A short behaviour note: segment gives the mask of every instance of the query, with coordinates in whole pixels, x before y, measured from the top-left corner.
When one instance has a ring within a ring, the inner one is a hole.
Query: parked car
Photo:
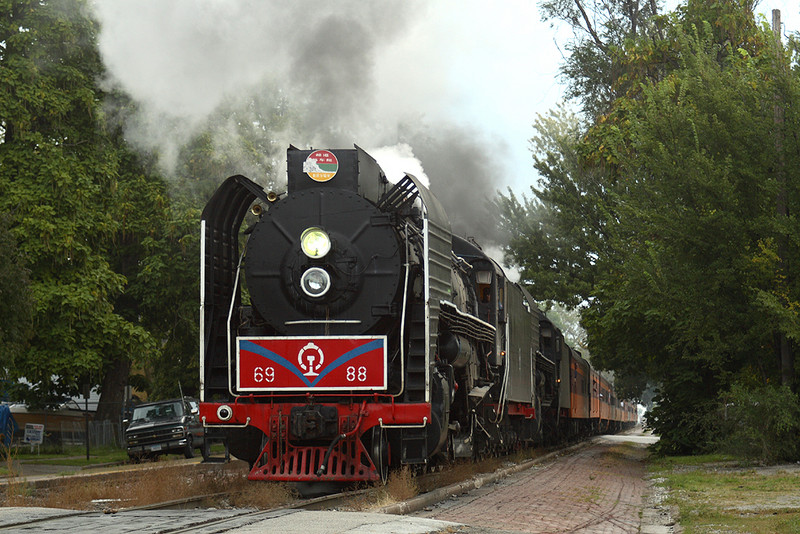
[[[204,449],[204,429],[198,415],[199,405],[197,399],[188,398],[176,399],[141,404],[134,407],[131,415],[130,422],[125,432],[128,456],[132,459],[140,459],[144,457],[154,458],[161,454],[172,453],[182,453],[187,458],[193,458],[195,448]]]

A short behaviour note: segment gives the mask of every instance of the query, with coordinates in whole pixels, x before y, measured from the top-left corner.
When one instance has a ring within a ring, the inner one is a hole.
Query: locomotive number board
[[[286,390],[309,391],[358,390],[385,390],[387,386],[387,342],[385,336],[345,336],[341,337],[237,337],[237,390],[242,391],[267,391]]]

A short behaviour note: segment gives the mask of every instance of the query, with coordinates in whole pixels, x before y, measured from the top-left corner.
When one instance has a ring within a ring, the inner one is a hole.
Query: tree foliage
[[[688,2],[669,17],[659,17],[657,34],[630,37],[618,45],[614,66],[619,75],[607,88],[613,96],[605,110],[585,123],[557,111],[535,123],[537,135],[533,140],[534,164],[542,176],[540,186],[533,189],[535,200],[518,201],[513,194],[501,197],[507,227],[515,237],[508,251],[535,294],[570,304],[586,303],[583,319],[595,365],[615,371],[627,383],[643,383],[642,376],[659,385],[656,408],[648,420],[662,436],[660,447],[666,452],[690,452],[710,446],[714,429],[701,414],[715,409],[718,393],[752,376],[760,383],[780,383],[782,376],[774,341],[776,333],[796,344],[800,295],[797,272],[798,230],[795,216],[775,209],[780,197],[790,207],[797,199],[798,138],[800,126],[796,112],[800,79],[785,65],[796,65],[794,57],[754,20],[750,1],[731,0],[723,2]],[[577,56],[569,60],[588,68]]]
[[[9,369],[23,354],[31,334],[32,302],[30,288],[29,275],[24,256],[21,254],[16,240],[9,230],[9,221],[10,217],[6,214],[0,214],[0,351],[3,355],[3,363],[0,367],[0,379],[6,380]],[[7,392],[2,392],[4,399]]]
[[[33,405],[55,404],[65,395],[76,395],[86,383],[101,390],[98,418],[116,418],[120,413],[125,385],[134,383],[153,399],[198,392],[198,337],[199,207],[225,177],[242,172],[266,184],[276,158],[274,130],[284,128],[293,116],[280,92],[268,90],[245,101],[232,100],[219,109],[204,131],[183,147],[170,185],[159,172],[157,153],[135,154],[121,120],[136,112],[136,105],[124,92],[103,90],[98,83],[105,77],[96,42],[97,24],[88,14],[85,0],[0,0],[0,209],[4,215],[0,222],[0,294],[18,290],[0,304],[3,377],[26,386],[19,395]]]
[[[766,463],[793,461],[800,456],[800,443],[796,438],[800,431],[800,398],[787,387],[763,386],[750,387],[740,384],[734,384],[730,390],[721,394],[719,408],[712,415],[717,436],[722,436],[715,445],[724,452]]]
[[[146,331],[117,314],[112,300],[124,290],[125,278],[113,270],[103,252],[118,227],[112,195],[118,179],[118,154],[97,126],[100,99],[93,85],[102,68],[93,44],[95,25],[81,14],[81,2],[2,2],[2,41],[5,45],[0,56],[0,118],[4,134],[0,146],[0,201],[3,211],[11,215],[10,228],[29,264],[33,300],[33,337],[26,352],[7,366],[12,376],[23,377],[34,387],[30,400],[46,403],[56,395],[76,392],[83,383],[97,383],[105,360],[114,353],[142,353],[153,342]]]
[[[540,0],[539,5],[543,19],[565,23],[572,29],[575,38],[566,45],[568,55],[561,69],[561,75],[567,85],[567,97],[579,100],[583,111],[589,117],[597,117],[608,111],[615,100],[624,93],[625,69],[622,65],[626,62],[625,47],[628,41],[641,36],[658,38],[663,34],[662,22],[658,15],[658,2],[654,0],[622,0],[612,1],[590,0]]]
[[[101,397],[98,418],[118,418],[130,368],[170,371],[174,388],[152,388],[154,396],[177,394],[179,381],[188,394],[197,392],[197,281],[196,208],[176,207],[153,164],[133,154],[127,146],[123,131],[110,121],[108,101],[130,105],[125,95],[104,93],[97,85],[104,72],[95,42],[97,28],[81,0],[35,1],[7,0],[1,3],[0,35],[0,202],[29,273],[32,300],[31,339],[25,350],[3,353],[3,368],[10,380],[23,379],[30,389],[23,396],[30,404],[55,404],[63,395],[76,395],[84,384],[99,386]],[[180,363],[173,366],[162,364],[165,357]],[[24,289],[25,276],[19,275],[19,288]],[[19,317],[24,317],[25,306],[19,306]]]
[[[537,134],[531,141],[534,154],[534,166],[542,176],[542,187],[534,190],[534,198],[518,199],[510,189],[507,195],[500,195],[497,200],[502,224],[511,231],[510,247],[523,279],[537,299],[558,301],[570,306],[580,305],[593,286],[598,252],[605,241],[604,216],[596,211],[601,207],[600,200],[605,193],[603,189],[602,169],[592,169],[585,166],[579,151],[580,134],[576,117],[562,107],[538,118],[535,124]]]

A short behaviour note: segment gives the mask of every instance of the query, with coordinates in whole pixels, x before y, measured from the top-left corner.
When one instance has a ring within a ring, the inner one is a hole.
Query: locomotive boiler
[[[455,457],[474,457],[542,440],[543,402],[557,397],[557,364],[540,352],[540,313],[529,293],[507,280],[502,269],[471,241],[452,234],[446,212],[433,194],[409,173],[392,185],[376,162],[362,149],[302,150],[291,147],[287,153],[287,192],[266,191],[245,176],[231,176],[219,187],[203,210],[201,228],[201,417],[210,436],[224,436],[233,455],[250,463],[249,479],[307,481],[356,481],[385,480],[390,465],[424,465]]]

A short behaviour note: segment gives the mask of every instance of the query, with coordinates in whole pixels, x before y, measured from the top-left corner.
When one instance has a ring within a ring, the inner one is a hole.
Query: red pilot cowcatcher
[[[399,404],[387,392],[387,342],[385,336],[293,337],[237,337],[236,388],[246,395],[229,405],[232,413],[230,420],[219,420],[218,413],[219,403],[203,403],[200,414],[209,426],[224,424],[231,427],[248,426],[259,428],[267,439],[247,478],[254,480],[315,481],[377,481],[383,477],[389,460],[386,426],[426,424],[431,421],[431,408],[429,403]],[[346,393],[351,402],[341,403],[341,395]],[[296,402],[298,396],[304,396],[309,400]],[[253,402],[268,397],[270,402]]]
[[[236,427],[252,426],[262,431],[268,439],[247,478],[253,480],[298,481],[376,481],[381,479],[382,466],[375,463],[388,460],[385,426],[414,426],[425,425],[431,421],[431,406],[427,403],[395,403],[389,394],[360,394],[361,402],[354,398],[352,403],[322,402],[318,404],[279,402],[279,397],[268,403],[255,403],[251,397],[240,397],[236,402],[229,405],[233,414],[229,421],[219,420],[218,413],[222,403],[201,403],[200,415],[208,426],[223,424]],[[302,444],[294,433],[293,420],[298,412],[306,412],[315,408],[324,411],[333,409],[332,418],[335,428],[334,435],[322,444],[317,443]],[[386,453],[384,458],[378,458],[376,452]]]

